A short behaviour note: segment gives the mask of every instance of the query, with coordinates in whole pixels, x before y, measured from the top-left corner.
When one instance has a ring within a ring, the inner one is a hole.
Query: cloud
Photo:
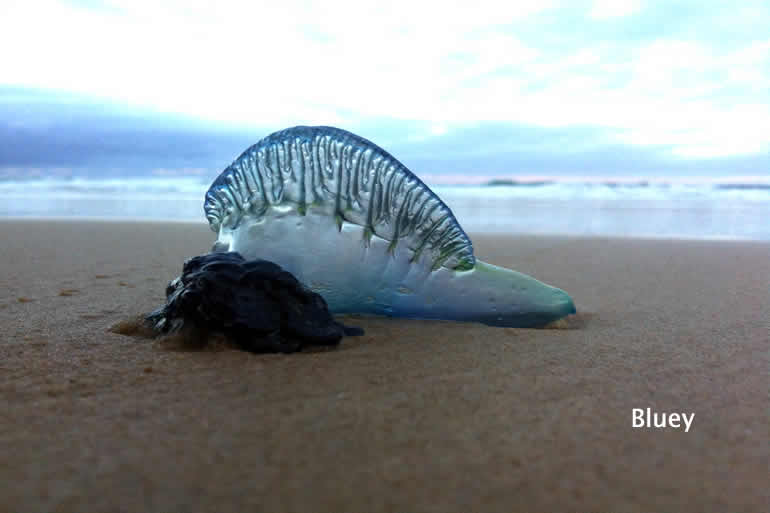
[[[122,105],[99,102],[76,95],[25,89],[0,87],[0,140],[3,144],[0,153],[0,168],[53,168],[76,169],[98,173],[145,173],[157,168],[166,169],[199,169],[221,170],[241,151],[263,134],[259,131],[238,129],[177,115],[162,114],[148,110],[136,110]]]
[[[123,176],[130,175],[197,176],[211,179],[249,146],[283,125],[239,127],[95,100],[84,96],[18,88],[0,88],[0,176],[74,175]],[[341,126],[373,141],[390,152],[420,176],[452,181],[495,176],[517,177],[536,176],[645,176],[731,174],[755,175],[770,166],[770,156],[683,159],[671,155],[671,146],[658,144],[634,145],[617,140],[614,129],[598,125],[549,126],[493,121],[457,124],[405,120],[391,117],[357,119]]]
[[[641,9],[642,5],[641,0],[594,0],[592,8],[590,12],[590,17],[598,19],[604,19],[613,18],[631,15]]]
[[[496,123],[550,129],[574,128],[576,136],[586,127],[602,127],[602,143],[666,154],[669,159],[695,159],[765,155],[770,149],[770,10],[764,2],[742,1],[739,7],[719,2],[611,1],[559,2],[390,2],[386,3],[289,1],[280,3],[130,0],[61,2],[42,0],[6,3],[0,9],[0,46],[16,50],[4,55],[0,84],[79,93],[103,102],[174,115],[227,123],[254,130],[302,124],[363,125],[396,119],[402,129],[420,127],[409,136],[416,142],[442,137],[462,127]],[[561,151],[585,150],[585,142],[577,138],[562,142]]]

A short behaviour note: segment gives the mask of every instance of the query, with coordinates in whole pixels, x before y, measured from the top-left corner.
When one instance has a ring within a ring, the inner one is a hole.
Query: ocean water
[[[431,187],[448,205],[468,233],[541,234],[711,239],[770,240],[770,184],[717,184],[576,182],[551,181],[535,184],[489,185],[436,185]],[[202,208],[204,195],[212,180],[195,177],[154,177],[149,178],[91,179],[79,178],[0,182],[0,217],[39,218],[43,217],[191,221],[205,221]]]

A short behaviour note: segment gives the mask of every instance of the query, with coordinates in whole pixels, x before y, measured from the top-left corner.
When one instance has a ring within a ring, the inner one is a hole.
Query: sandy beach
[[[579,312],[554,329],[513,329],[461,323],[346,316],[344,322],[365,328],[365,336],[345,339],[337,349],[286,355],[252,355],[220,344],[199,351],[172,349],[156,341],[121,336],[107,330],[117,322],[161,305],[167,281],[179,274],[184,259],[208,251],[215,237],[206,224],[7,220],[0,222],[0,455],[0,511],[48,512],[339,511],[431,511],[760,512],[768,509],[769,428],[770,244],[757,242],[471,236],[479,259],[521,271],[570,292]],[[632,428],[632,409],[695,414],[690,428]]]

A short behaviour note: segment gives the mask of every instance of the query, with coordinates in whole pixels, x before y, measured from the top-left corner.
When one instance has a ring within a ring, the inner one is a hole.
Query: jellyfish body
[[[276,132],[249,148],[217,177],[205,196],[204,210],[212,230],[218,235],[213,251],[237,251],[247,259],[263,259],[276,262],[325,299],[333,313],[367,313],[400,317],[473,321],[497,326],[538,327],[575,312],[573,301],[565,292],[526,275],[476,260],[471,242],[448,207],[422,181],[386,151],[367,140],[335,127],[297,127]]]

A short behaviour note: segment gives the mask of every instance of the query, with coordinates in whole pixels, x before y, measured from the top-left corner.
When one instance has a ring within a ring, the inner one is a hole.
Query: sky
[[[417,173],[460,179],[476,176],[683,176],[768,177],[770,168],[770,3],[763,1],[721,2],[620,0],[511,2],[331,1],[244,2],[187,0],[5,0],[0,6],[0,177],[36,174],[209,174],[223,169],[248,146],[273,131],[295,125],[331,125],[350,130],[382,146]]]

